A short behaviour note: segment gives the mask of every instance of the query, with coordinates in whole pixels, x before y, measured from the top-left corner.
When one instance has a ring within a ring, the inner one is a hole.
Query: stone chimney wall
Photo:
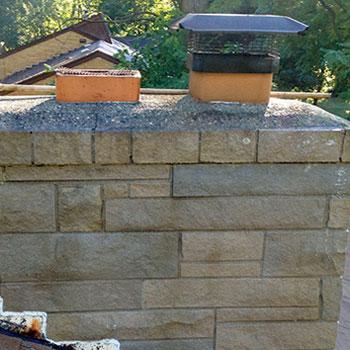
[[[122,350],[141,349],[211,350],[238,349],[331,349],[335,346],[342,290],[340,277],[344,272],[346,246],[350,207],[350,130],[339,123],[339,127],[266,128],[218,130],[150,131],[92,130],[0,131],[0,258],[1,294],[10,310],[39,310],[47,312],[49,322],[48,337],[56,340],[114,338],[120,341]],[[317,114],[320,109],[309,107]]]

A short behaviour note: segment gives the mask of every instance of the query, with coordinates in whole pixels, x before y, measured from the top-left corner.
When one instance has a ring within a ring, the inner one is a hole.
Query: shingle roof
[[[122,50],[128,50],[131,55],[127,58],[131,59],[134,50],[127,45],[115,39],[111,38],[111,44],[108,43],[102,40],[87,44],[79,48],[67,52],[47,60],[31,66],[23,70],[14,73],[1,82],[5,84],[24,83],[32,83],[43,79],[54,74],[54,72],[47,72],[47,66],[54,68],[62,66],[67,67],[73,67],[81,63],[89,60],[95,57],[101,57],[117,64],[118,60],[114,58],[115,54]]]

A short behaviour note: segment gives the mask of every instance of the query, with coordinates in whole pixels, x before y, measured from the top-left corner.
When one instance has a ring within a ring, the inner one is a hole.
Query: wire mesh
[[[214,33],[205,33],[191,32],[188,42],[188,46],[189,52],[197,53],[216,54],[239,54],[262,55],[274,55],[278,56],[279,52],[277,42],[276,35],[266,34],[256,34],[242,33],[238,34]]]

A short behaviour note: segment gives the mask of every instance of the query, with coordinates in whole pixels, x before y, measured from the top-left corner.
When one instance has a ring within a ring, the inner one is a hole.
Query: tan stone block
[[[182,252],[184,261],[231,261],[254,260],[259,260],[263,258],[264,232],[250,231],[236,232],[232,232],[185,232],[182,236]]]
[[[243,229],[248,230],[253,229],[294,228],[320,228],[325,226],[325,214],[326,198],[266,197],[242,197],[240,198],[209,198],[187,199],[134,199],[110,200],[106,202],[106,231],[157,231],[180,230],[209,230],[213,229],[220,230]]]
[[[255,324],[246,325],[228,324],[219,324],[217,327],[217,337],[216,350],[230,350],[234,349],[255,350],[281,350],[298,349],[302,350],[325,349],[333,349],[336,343],[337,327],[337,323],[323,322],[307,322],[295,323],[277,323]]]
[[[340,306],[342,298],[342,282],[340,278],[324,278],[322,282],[322,288],[323,306],[322,319],[329,321],[338,321],[340,316]]]
[[[2,294],[6,300],[6,305],[7,309],[15,311],[30,310],[45,310],[45,312],[60,312],[95,311],[108,310],[137,309],[141,309],[141,302],[142,280],[119,280],[117,281],[83,281],[61,282],[39,283],[7,283],[2,285]]]
[[[130,147],[131,142],[130,138],[130,134],[125,132],[96,132],[95,137],[95,155],[96,163],[101,164],[128,164],[130,161],[131,152]]]
[[[158,311],[141,311],[119,312],[89,313],[50,314],[48,318],[49,330],[48,337],[59,340],[78,338],[83,340],[88,339],[114,338],[120,340],[143,340],[201,338],[209,338],[214,336],[214,312],[211,310],[160,310]]]
[[[324,231],[304,231],[268,232],[266,238],[263,276],[272,276],[276,277],[291,276],[309,276],[340,275],[344,273],[345,259],[345,255],[347,243],[347,234],[343,231]]]
[[[214,263],[210,264],[200,263],[181,263],[181,277],[258,277],[261,273],[261,263]]]
[[[33,133],[34,137],[34,158],[35,164],[58,165],[64,165],[87,164],[91,163],[91,132],[37,132]]]
[[[140,198],[143,197],[170,197],[170,193],[171,189],[170,187],[170,183],[157,183],[159,184],[153,183],[145,183],[141,184],[131,184],[130,187],[130,197]]]
[[[104,197],[107,199],[123,198],[127,198],[129,195],[129,191],[128,184],[122,183],[120,184],[109,184],[103,185]]]
[[[58,207],[59,229],[64,232],[97,232],[102,230],[102,199],[100,186],[96,185],[79,185],[81,186],[69,187],[60,187],[58,194]]]
[[[125,341],[121,343],[121,348],[124,350],[134,350],[138,349],[147,350],[192,350],[213,350],[213,339],[177,339],[175,340],[170,340],[148,341],[139,341],[135,342],[131,341]]]
[[[165,165],[116,165],[114,166],[83,166],[75,167],[71,166],[59,167],[54,166],[46,167],[10,167],[6,168],[6,176],[9,181],[83,181],[106,180],[130,180],[153,179],[168,179],[170,175],[170,167]]]
[[[103,280],[137,279],[152,278],[175,278],[178,274],[178,234],[169,232],[115,233],[108,234],[102,233],[85,233],[78,234],[74,233],[40,234],[1,234],[1,248],[0,261],[2,282],[27,282]]]
[[[323,130],[313,131],[289,130],[261,130],[259,133],[258,158],[258,162],[339,162],[341,154],[344,132],[341,130],[333,131],[331,130],[327,131]]]
[[[135,132],[133,135],[133,159],[135,163],[163,163],[167,164],[180,163],[198,163],[199,155],[199,132]]]
[[[241,163],[254,162],[256,159],[256,131],[250,131],[236,130],[234,131],[223,131],[203,132],[201,140],[201,153],[200,158],[201,162],[226,163]]]
[[[29,132],[5,132],[1,131],[0,134],[0,164],[31,164],[32,160],[32,147],[31,136]]]
[[[347,130],[346,132],[343,151],[342,157],[342,161],[345,162],[350,162],[350,130]]]
[[[53,232],[56,230],[54,201],[54,190],[53,186],[44,184],[26,185],[28,184],[0,184],[0,232]]]
[[[191,279],[169,280],[159,280],[145,281],[144,288],[144,299],[145,305],[149,308],[196,307],[265,307],[273,306],[277,307],[286,306],[317,306],[319,301],[319,280],[315,279],[295,279],[291,278],[283,279],[245,279]]]
[[[349,228],[350,226],[350,198],[332,198],[330,201],[330,216],[329,220],[328,225],[331,228]]]
[[[275,307],[273,308],[245,308],[223,309],[217,309],[217,322],[240,322],[275,321],[302,321],[317,320],[319,317],[319,307],[293,307],[283,308]]]

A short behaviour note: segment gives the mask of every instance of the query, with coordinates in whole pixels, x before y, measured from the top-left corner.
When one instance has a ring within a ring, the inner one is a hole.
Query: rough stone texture
[[[174,166],[174,197],[226,196],[236,196],[277,195],[315,195],[334,194],[338,192],[343,194],[350,193],[350,164],[260,164],[238,165],[199,165]]]
[[[340,307],[342,296],[342,282],[340,278],[324,278],[322,281],[322,286],[323,308],[322,319],[329,321],[338,321],[340,316]]]
[[[149,341],[144,341],[130,342],[126,341],[121,344],[123,350],[184,350],[213,350],[213,340],[209,339],[193,339],[187,340],[175,339],[177,340]]]
[[[135,311],[125,312],[91,313],[53,314],[49,315],[48,320],[50,326],[48,336],[55,339],[61,340],[74,337],[78,337],[83,340],[93,337],[102,338],[114,338],[120,340],[148,340],[185,338],[209,338],[214,336],[214,312],[211,310],[161,310],[159,311]]]
[[[32,146],[31,137],[30,133],[26,132],[0,132],[0,164],[31,164],[32,160]]]
[[[183,132],[179,133],[166,133],[133,133],[133,159],[135,163],[163,163],[167,164],[178,163],[194,163],[198,162],[199,156],[199,133],[194,132],[190,133]]]
[[[26,185],[26,184],[19,185],[11,184],[0,184],[0,232],[46,232],[55,231],[54,194],[54,190],[53,186],[45,184]]]
[[[95,155],[96,163],[101,164],[126,164],[130,162],[131,151],[130,146],[131,142],[129,133],[117,132],[96,132],[95,137]]]
[[[87,164],[91,163],[91,133],[77,132],[39,132],[33,134],[34,138],[34,160],[35,164],[54,165],[64,165]]]
[[[72,167],[68,166],[64,167],[7,167],[5,172],[7,180],[12,181],[84,181],[107,180],[130,180],[153,179],[168,179],[170,170],[169,166],[163,165],[164,166],[155,165],[151,166],[137,165],[116,165],[114,166],[88,166]]]
[[[253,307],[284,306],[317,306],[319,295],[319,281],[316,279],[296,279],[288,278],[286,279],[240,279],[234,280],[216,279],[204,279],[162,280],[145,281],[144,288],[144,297],[145,305],[149,308],[197,307]]]
[[[254,260],[259,260],[263,258],[264,232],[253,231],[249,232],[244,231],[242,232],[233,231],[231,232],[185,232],[182,236],[182,252],[184,261],[231,261]]]
[[[74,350],[120,350],[120,344],[117,340],[111,339],[105,339],[107,340],[95,341],[83,342],[79,341],[75,341],[61,342],[57,344],[64,345],[70,345],[74,347]]]
[[[343,143],[344,131],[324,131],[320,130],[314,131],[304,130],[306,131],[295,130],[291,131],[287,130],[263,130],[259,132],[258,158],[258,162],[339,162]]]
[[[100,186],[94,185],[89,185],[87,186],[65,187],[60,187],[58,193],[58,209],[59,225],[60,231],[67,232],[97,232],[102,230],[102,205],[101,190]]]
[[[130,233],[97,234],[25,234],[21,235],[5,234],[1,235],[1,252],[0,256],[1,276],[3,282],[32,281],[103,280],[142,278],[159,278],[176,277],[178,270],[178,236],[174,233]]]
[[[220,131],[216,132],[203,132],[201,139],[201,149],[200,158],[201,162],[226,163],[237,163],[254,162],[256,159],[256,133],[252,131]]]
[[[130,187],[130,197],[138,198],[145,197],[170,197],[171,189],[170,183],[150,183],[148,184],[144,183],[142,184],[131,184]]]
[[[260,276],[261,272],[261,263],[213,263],[209,264],[201,263],[181,263],[181,277],[249,277],[256,277]]]
[[[123,198],[127,198],[129,195],[129,188],[128,184],[122,183],[120,184],[107,184],[103,186],[104,196],[104,198],[108,199]]]
[[[65,282],[35,283],[28,284],[18,283],[8,283],[2,285],[1,291],[6,301],[6,305],[8,309],[16,311],[24,310],[44,310],[47,312],[66,312],[89,311],[135,309],[141,308],[141,300],[142,280],[119,280],[117,281],[87,281]]]
[[[350,226],[350,198],[334,198],[330,200],[330,216],[329,220],[328,225],[331,228],[349,228]]]
[[[343,274],[345,263],[345,253],[347,241],[347,234],[343,231],[301,231],[295,232],[291,231],[281,232],[268,232],[266,238],[263,276],[306,276],[339,275]]]
[[[307,323],[286,323],[252,324],[248,325],[220,324],[217,327],[217,337],[216,350],[230,350],[234,349],[255,350],[281,350],[298,349],[302,350],[327,349],[333,349],[336,343],[337,323],[322,322],[318,323],[309,322]]]
[[[280,308],[246,308],[224,309],[217,309],[217,322],[246,322],[269,321],[300,321],[317,320],[319,317],[319,307],[296,307]]]
[[[219,198],[197,199],[179,199],[175,201],[170,199],[134,199],[112,200],[106,202],[106,231],[113,231],[194,230],[203,230],[214,229],[218,230],[233,229],[295,228],[322,228],[325,223],[325,212],[326,200],[322,198],[257,198]]]
[[[347,130],[346,133],[344,143],[344,145],[342,159],[343,162],[350,162],[350,130]]]

